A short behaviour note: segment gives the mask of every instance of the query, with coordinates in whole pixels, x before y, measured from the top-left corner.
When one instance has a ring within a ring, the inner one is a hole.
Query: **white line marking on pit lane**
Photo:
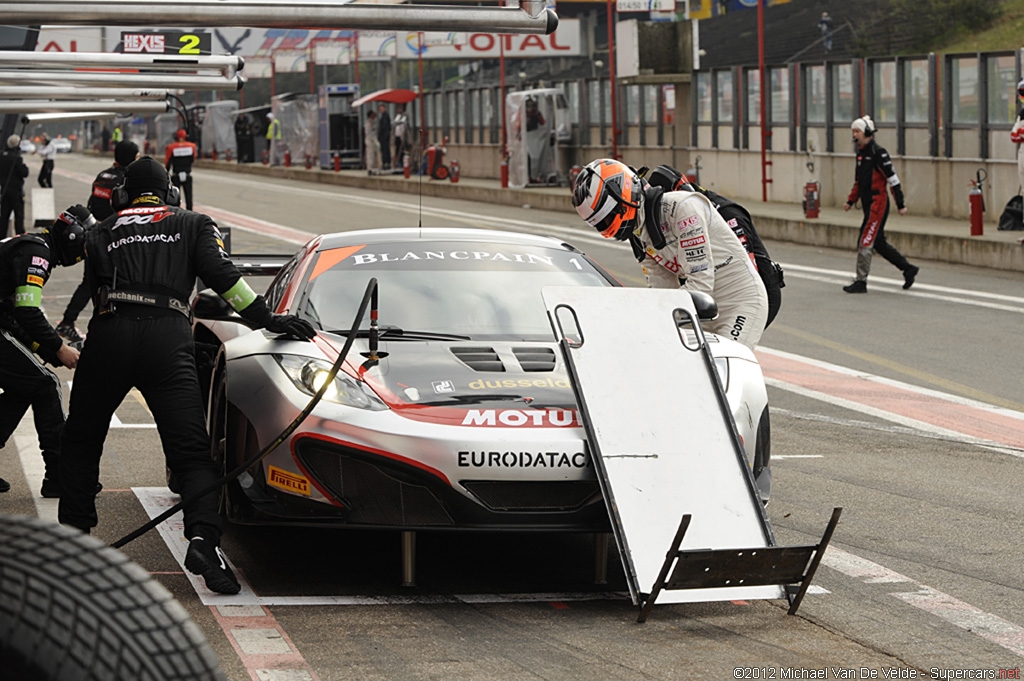
[[[35,431],[31,406],[18,425],[11,439],[21,464],[28,489],[33,501],[37,516],[42,519],[56,523],[59,499],[42,498],[39,493],[45,473],[45,467]]]
[[[822,455],[771,455],[771,461],[790,459],[820,459],[825,457]],[[776,412],[773,410],[773,414]]]
[[[831,545],[826,550],[822,560],[822,564],[866,583],[909,583],[916,591],[894,592],[888,594],[940,618],[962,629],[975,634],[1024,658],[1024,628],[916,581],[899,573]]]

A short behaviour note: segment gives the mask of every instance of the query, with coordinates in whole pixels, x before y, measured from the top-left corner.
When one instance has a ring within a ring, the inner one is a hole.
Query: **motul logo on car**
[[[469,410],[464,418],[462,425],[466,426],[511,427],[525,426],[532,427],[577,427],[581,425],[576,412],[572,410]]]

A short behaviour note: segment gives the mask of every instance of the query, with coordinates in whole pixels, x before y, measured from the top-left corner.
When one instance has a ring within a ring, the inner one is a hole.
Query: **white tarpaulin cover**
[[[684,549],[762,548],[772,544],[770,529],[727,410],[720,401],[713,362],[706,358],[699,341],[690,334],[690,348],[683,344],[674,311],[686,309],[695,321],[698,315],[686,291],[627,288],[544,287],[543,296],[550,315],[561,323],[555,325],[557,338],[571,337],[575,325],[583,342],[562,345],[587,432],[588,442],[608,508],[634,603],[651,592],[684,513],[693,515],[682,545]],[[780,585],[665,591],[658,600],[663,603],[778,598],[785,596]]]
[[[313,94],[305,94],[272,101],[273,112],[281,126],[281,142],[284,150],[290,151],[292,164],[300,165],[304,163],[307,155],[314,159],[319,159],[319,153],[318,96]],[[272,159],[276,152],[272,151]]]
[[[203,157],[209,156],[214,149],[220,158],[229,150],[232,152],[233,157],[237,157],[237,146],[235,132],[235,120],[234,116],[239,107],[239,102],[232,100],[207,103],[205,115],[202,126],[200,152]]]
[[[509,160],[509,187],[522,188],[530,184],[554,184],[558,182],[557,151],[557,141],[570,138],[571,130],[568,103],[561,89],[545,88],[512,92],[506,95],[506,113]]]

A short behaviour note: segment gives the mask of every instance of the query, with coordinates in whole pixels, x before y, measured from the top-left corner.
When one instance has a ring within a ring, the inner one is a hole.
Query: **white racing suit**
[[[646,255],[641,264],[650,288],[679,288],[711,294],[718,306],[719,314],[716,319],[702,324],[705,329],[721,336],[739,341],[753,350],[757,345],[765,327],[768,311],[767,295],[762,281],[744,247],[735,234],[706,197],[694,192],[678,191],[663,194],[657,213],[666,244],[659,250],[655,249],[648,231],[658,226],[643,223],[638,235]],[[643,222],[646,211],[639,211]]]

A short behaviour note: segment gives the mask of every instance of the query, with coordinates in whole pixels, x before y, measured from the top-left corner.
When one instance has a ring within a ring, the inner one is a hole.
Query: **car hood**
[[[561,427],[578,425],[575,397],[557,346],[553,343],[497,342],[400,342],[382,342],[380,350],[388,353],[377,366],[362,373],[362,377],[389,406],[407,418],[460,425],[506,427]]]

